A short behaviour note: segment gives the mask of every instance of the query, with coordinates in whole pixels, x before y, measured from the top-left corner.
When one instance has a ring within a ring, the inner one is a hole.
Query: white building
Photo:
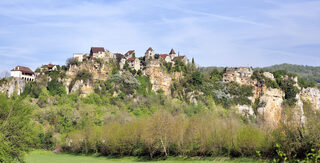
[[[74,53],[73,56],[74,60],[79,61],[77,62],[82,62],[83,60],[83,54],[81,53]]]
[[[24,79],[26,81],[33,81],[35,80],[35,76],[33,71],[30,68],[22,66],[17,66],[11,70],[11,76],[17,78]]]
[[[140,60],[138,58],[134,57],[127,59],[127,61],[129,65],[129,67],[136,70],[136,71],[140,70]]]
[[[160,57],[166,62],[172,62],[171,57],[167,54],[160,54]]]

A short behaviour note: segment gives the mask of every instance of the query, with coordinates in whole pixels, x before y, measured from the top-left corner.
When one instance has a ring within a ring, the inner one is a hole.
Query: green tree
[[[32,115],[32,107],[25,103],[20,100],[9,100],[5,95],[0,95],[0,154],[0,162],[13,162],[17,161],[19,162],[23,162],[23,157],[25,153],[30,150],[32,146],[35,139],[33,132],[33,126],[30,120]]]

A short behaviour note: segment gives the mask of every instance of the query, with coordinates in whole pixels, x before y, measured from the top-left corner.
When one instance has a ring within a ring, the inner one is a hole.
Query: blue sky
[[[0,71],[8,70],[17,65],[25,65],[33,69],[47,63],[64,64],[65,60],[77,52],[87,53],[91,46],[103,46],[112,52],[119,52],[123,53],[134,48],[138,56],[143,55],[147,48],[151,46],[158,53],[168,53],[172,47],[182,55],[186,55],[190,58],[194,57],[198,65],[205,66],[267,66],[275,64],[286,63],[320,66],[320,1],[316,0],[118,0],[92,0],[88,1],[82,0],[0,0],[0,58]]]

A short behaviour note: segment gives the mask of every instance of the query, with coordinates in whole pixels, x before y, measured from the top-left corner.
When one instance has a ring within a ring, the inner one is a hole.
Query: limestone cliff
[[[315,109],[319,110],[320,108],[320,93],[319,89],[315,88],[303,88],[301,92],[300,91],[300,96],[301,100],[310,102],[314,107]]]
[[[5,94],[9,96],[9,97],[16,93],[18,95],[19,95],[24,91],[26,83],[26,81],[22,79],[16,78],[9,78],[0,85],[0,92]]]
[[[254,103],[256,99],[260,101],[257,103],[264,104],[256,108],[258,115],[262,116],[265,121],[269,124],[273,126],[277,124],[281,118],[283,111],[282,104],[284,100],[285,94],[281,89],[269,88],[264,84],[258,83],[259,82],[250,78],[253,74],[253,68],[240,67],[242,68],[227,68],[226,72],[223,76],[223,82],[229,82],[233,81],[241,85],[249,85],[254,86],[253,96],[248,98]],[[283,76],[284,80],[288,80],[289,78],[295,82],[295,86],[302,91],[296,96],[297,103],[296,101],[296,107],[292,108],[295,112],[298,121],[301,121],[303,124],[304,119],[303,106],[303,101],[309,101],[313,105],[315,109],[320,109],[320,91],[316,88],[305,88],[301,89],[298,84],[298,77],[293,77]],[[243,114],[248,113],[252,115],[252,106],[237,105],[239,112]],[[267,79],[275,80],[273,74],[269,72],[264,72],[263,74]]]
[[[170,87],[172,79],[172,76],[165,71],[165,70],[161,68],[160,63],[161,62],[154,60],[156,61],[150,61],[150,63],[149,63],[144,71],[144,74],[148,76],[151,84],[152,84],[152,91],[156,91],[162,89],[167,96],[170,92]]]
[[[108,79],[109,75],[112,70],[112,66],[108,65],[110,64],[96,62],[94,61],[85,61],[87,62],[83,62],[78,65],[70,65],[69,69],[66,72],[67,78],[63,80],[63,82],[66,87],[66,89],[68,93],[72,93],[77,91],[80,90],[82,96],[86,96],[94,91],[94,88],[93,83],[96,81],[101,80],[103,81]],[[84,70],[90,72],[93,81],[91,83],[90,81],[78,80],[73,83],[72,82],[77,76],[79,72],[83,71]],[[73,84],[71,88],[70,86],[71,82]]]

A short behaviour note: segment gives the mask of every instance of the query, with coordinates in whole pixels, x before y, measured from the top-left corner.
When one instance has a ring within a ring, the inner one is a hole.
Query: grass
[[[186,160],[180,157],[171,157],[166,160],[158,160],[154,161],[142,160],[136,157],[128,157],[114,158],[98,156],[90,155],[78,155],[62,153],[60,154],[55,154],[50,151],[38,150],[36,150],[26,155],[26,162],[29,163],[110,163],[114,162],[127,163],[132,163],[136,162],[141,163],[173,163],[177,162],[182,163],[184,162],[189,163],[203,163],[216,162],[214,163],[221,162],[227,163],[244,162],[258,162],[257,160],[246,158],[231,159],[224,157],[205,159],[207,160],[200,160],[190,159]]]

